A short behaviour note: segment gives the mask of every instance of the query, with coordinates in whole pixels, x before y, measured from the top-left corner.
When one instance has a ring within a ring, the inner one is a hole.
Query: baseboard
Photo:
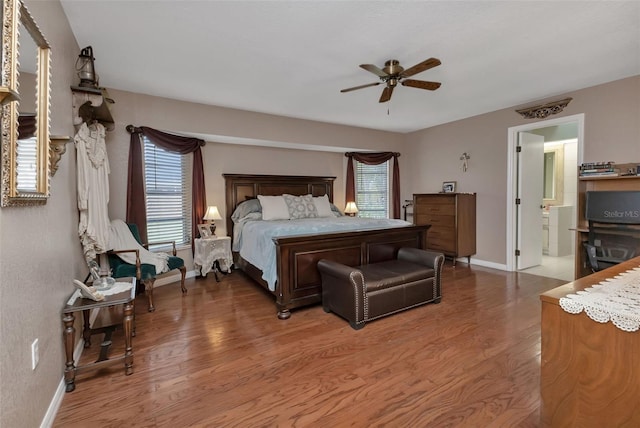
[[[156,281],[154,283],[154,288],[165,285],[174,283],[180,281],[180,272],[171,272],[160,276],[156,277]],[[191,270],[192,271],[187,271],[186,278],[191,278],[197,276],[197,271]]]
[[[43,428],[48,428],[52,427],[66,391],[66,384],[63,376],[42,421],[40,427]],[[84,344],[83,340],[79,340],[75,347],[73,355],[74,361],[78,361],[84,349]]]
[[[501,264],[478,259],[472,257],[470,265],[474,265],[481,266],[491,268],[498,270],[506,271],[507,269],[506,264]],[[467,263],[467,257],[457,258],[455,263],[458,264],[458,262]]]

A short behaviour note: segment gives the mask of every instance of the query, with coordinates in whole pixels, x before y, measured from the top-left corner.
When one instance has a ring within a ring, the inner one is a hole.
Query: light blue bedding
[[[273,238],[277,237],[326,233],[335,232],[369,230],[409,226],[412,224],[403,220],[391,219],[368,219],[343,216],[334,218],[311,218],[291,220],[274,220],[270,221],[254,220],[249,220],[236,224],[234,229],[234,250],[239,251],[242,258],[260,269],[263,273],[262,277],[268,284],[270,290],[274,291],[277,278],[276,253],[276,247]]]

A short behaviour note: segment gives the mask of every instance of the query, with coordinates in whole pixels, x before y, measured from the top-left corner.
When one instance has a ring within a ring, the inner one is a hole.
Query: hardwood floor
[[[137,335],[134,339],[134,373],[127,377],[120,366],[77,375],[75,392],[65,394],[54,427],[111,427],[134,426],[161,427],[205,426],[260,427],[264,426],[445,427],[535,427],[539,425],[540,333],[540,293],[565,283],[560,280],[458,264],[454,269],[448,261],[443,276],[443,300],[439,305],[429,304],[369,323],[360,331],[351,330],[347,322],[332,314],[325,314],[320,305],[294,311],[289,321],[278,320],[272,298],[238,270],[216,283],[213,276],[187,280],[188,295],[183,296],[177,283],[155,289],[155,313],[147,313],[145,295],[138,296],[136,304]],[[94,335],[93,346],[83,354],[82,361],[95,361],[101,338]],[[113,352],[120,351],[121,334],[115,333]]]

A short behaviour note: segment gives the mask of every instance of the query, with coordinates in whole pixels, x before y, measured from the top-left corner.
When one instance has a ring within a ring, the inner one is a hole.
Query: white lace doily
[[[593,320],[603,324],[610,321],[620,329],[629,332],[638,331],[640,327],[640,266],[630,270],[608,279],[576,293],[560,298],[559,304],[567,313],[578,314],[583,311]]]
[[[100,290],[99,293],[105,296],[113,295],[124,292],[130,290],[133,286],[132,282],[116,282],[112,287],[106,290]],[[77,298],[81,297],[81,293],[79,289],[76,289],[69,299],[67,303],[68,305],[72,305]]]

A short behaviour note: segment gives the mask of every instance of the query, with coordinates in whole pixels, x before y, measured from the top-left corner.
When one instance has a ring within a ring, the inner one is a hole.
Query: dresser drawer
[[[441,215],[435,214],[428,213],[424,214],[420,214],[416,215],[415,224],[418,225],[424,225],[428,224],[433,226],[431,227],[436,227],[440,226],[452,228],[452,230],[455,226],[455,216],[451,215]]]
[[[441,194],[431,194],[427,195],[416,195],[416,204],[455,204],[455,197],[453,196]]]
[[[452,203],[452,201],[447,201],[450,203],[428,204],[426,203],[422,204],[418,203],[416,207],[414,207],[414,212],[417,212],[419,214],[429,214],[444,215],[448,215],[455,216],[455,204]]]
[[[453,228],[445,227],[434,227],[432,226],[429,230],[427,236],[427,247],[429,248],[442,250],[447,251],[455,251],[455,231]]]
[[[455,252],[455,246],[453,241],[441,239],[442,238],[427,238],[427,248],[431,250],[435,250],[447,253]]]

